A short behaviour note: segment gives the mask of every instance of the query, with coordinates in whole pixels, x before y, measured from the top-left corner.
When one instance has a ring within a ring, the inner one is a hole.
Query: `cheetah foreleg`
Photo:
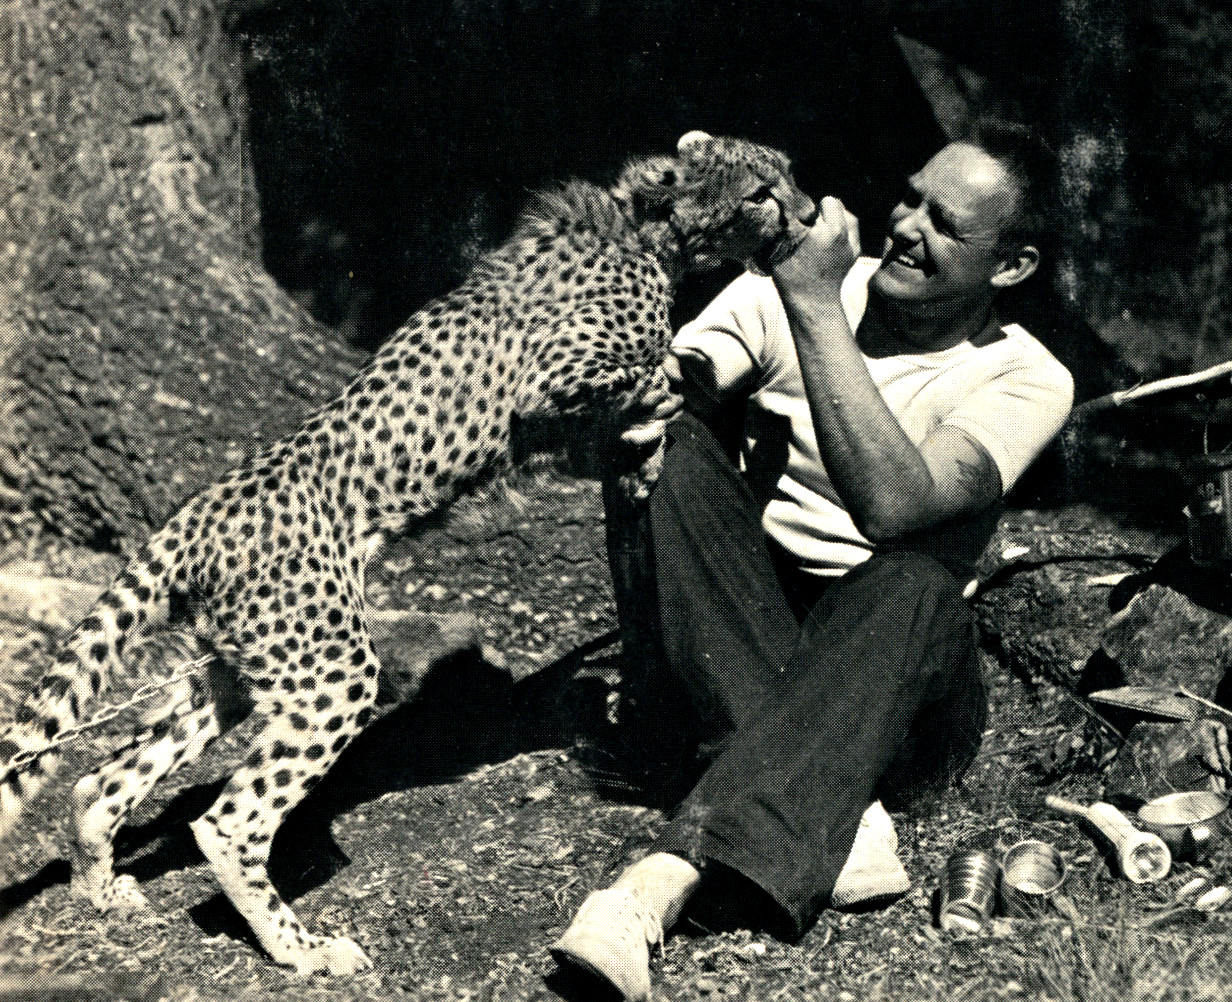
[[[647,444],[638,446],[638,456],[643,458],[635,470],[623,472],[618,477],[620,488],[627,501],[634,504],[646,500],[661,474],[666,448],[666,437],[661,433],[656,437],[652,437]]]
[[[89,899],[101,911],[130,911],[145,908],[146,901],[132,876],[114,874],[113,838],[134,807],[142,801],[156,783],[184,763],[197,757],[221,731],[213,703],[193,709],[190,703],[173,711],[154,731],[167,733],[139,750],[127,750],[119,758],[79,781],[73,791],[73,869],[71,887],[75,894]]]
[[[620,488],[628,502],[635,503],[646,499],[661,473],[666,445],[667,422],[679,412],[681,404],[664,369],[660,367],[638,386],[622,395],[613,413],[612,421],[619,440],[617,467]]]

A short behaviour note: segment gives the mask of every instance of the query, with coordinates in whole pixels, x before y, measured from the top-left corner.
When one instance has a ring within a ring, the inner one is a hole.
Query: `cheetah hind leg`
[[[218,800],[203,816],[190,824],[197,842],[229,899],[247,922],[270,957],[304,975],[322,971],[332,975],[350,975],[373,966],[363,950],[348,937],[333,938],[310,934],[269,882],[267,866],[271,840],[285,816],[314,782],[326,773],[350,739],[362,728],[375,701],[375,679],[360,682],[352,676],[334,690],[320,685],[315,691],[338,707],[348,706],[357,712],[354,716],[312,719],[283,710],[277,713],[269,699],[259,699],[255,712],[264,714],[269,723],[255,738],[244,765],[231,777]],[[364,656],[375,666],[375,655],[368,649]],[[299,750],[289,758],[287,748]]]
[[[138,750],[125,749],[115,760],[79,781],[73,791],[73,867],[71,889],[74,894],[87,898],[100,910],[126,912],[145,908],[146,900],[132,875],[113,873],[113,838],[136,805],[140,803],[158,781],[198,755],[221,731],[213,703],[193,708],[190,700],[177,703],[152,730],[161,736]]]

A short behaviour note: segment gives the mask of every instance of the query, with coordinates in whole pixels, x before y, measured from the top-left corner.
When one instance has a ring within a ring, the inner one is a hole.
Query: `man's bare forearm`
[[[773,279],[786,311],[796,349],[820,454],[834,487],[859,531],[872,542],[881,542],[987,506],[1001,494],[1000,471],[984,447],[964,431],[941,425],[917,447],[903,430],[874,383],[841,304],[841,286],[858,253],[858,222],[836,198],[823,198],[819,218],[791,257],[773,266]],[[948,328],[939,342],[951,347],[958,332]]]
[[[898,536],[929,523],[936,487],[925,459],[892,414],[873,381],[848,324],[836,284],[823,282],[806,286],[774,276],[793,333],[820,454],[836,490],[859,531],[874,543]]]

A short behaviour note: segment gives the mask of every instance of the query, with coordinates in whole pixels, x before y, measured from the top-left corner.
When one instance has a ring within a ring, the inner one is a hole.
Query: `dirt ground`
[[[239,749],[243,726],[158,791],[120,835],[118,869],[137,875],[153,907],[136,917],[106,918],[70,897],[62,828],[65,788],[44,795],[6,847],[0,879],[0,999],[257,1000],[283,999],[582,1000],[601,998],[596,988],[558,973],[546,950],[586,894],[602,885],[649,844],[665,815],[601,783],[616,673],[615,621],[605,563],[597,486],[590,482],[539,474],[522,510],[494,496],[422,536],[393,545],[373,568],[370,600],[376,609],[412,609],[475,622],[476,646],[438,663],[413,701],[392,709],[352,746],[324,783],[293,814],[273,845],[274,880],[311,929],[354,937],[375,961],[374,970],[349,979],[301,978],[268,962],[222,894],[192,842],[187,823],[210,804]],[[1016,676],[993,655],[994,643],[984,656],[993,707],[982,751],[961,786],[894,816],[913,890],[889,907],[858,913],[826,912],[799,942],[788,944],[764,934],[686,922],[654,963],[658,997],[693,1000],[940,999],[1111,999],[1147,982],[1160,990],[1140,998],[1200,998],[1229,956],[1231,920],[1172,908],[1176,891],[1195,871],[1184,865],[1160,885],[1136,888],[1115,877],[1085,833],[1042,807],[1049,789],[1090,801],[1098,791],[1098,776],[1077,757],[1062,768],[1048,755],[1073,736],[1080,752],[1086,721],[1054,685]],[[1025,837],[1045,838],[1062,850],[1069,873],[1059,909],[1039,921],[997,920],[978,937],[942,934],[933,925],[937,876],[953,849],[970,844],[997,850]],[[32,674],[63,624],[0,609],[3,674]],[[116,559],[53,546],[0,555],[0,564],[103,585],[116,567]],[[1104,531],[1069,514],[1016,516],[1012,531]],[[1232,870],[1223,849],[1201,872],[1216,879]],[[1066,565],[1076,574],[1107,573],[1108,561]],[[70,756],[78,768],[98,751],[85,741]]]

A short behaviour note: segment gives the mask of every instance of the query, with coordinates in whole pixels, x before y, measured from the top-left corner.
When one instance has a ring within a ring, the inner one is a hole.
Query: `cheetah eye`
[[[660,183],[664,186],[674,186],[677,182],[677,175],[675,171],[670,169],[663,170],[660,180]]]
[[[744,199],[751,203],[761,203],[773,197],[773,186],[767,183],[761,185],[748,195]]]

